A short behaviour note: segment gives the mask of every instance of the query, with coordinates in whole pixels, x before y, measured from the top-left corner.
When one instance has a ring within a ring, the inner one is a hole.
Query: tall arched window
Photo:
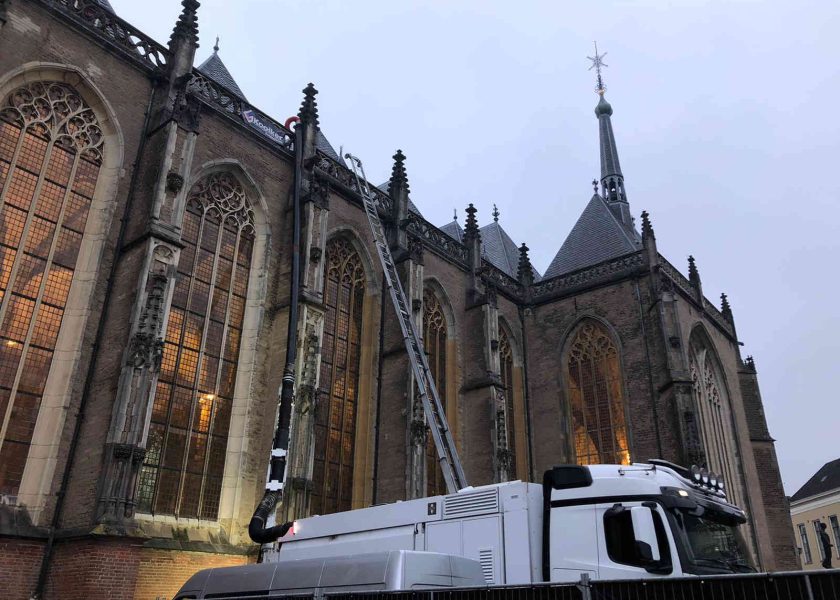
[[[181,252],[149,432],[146,458],[140,474],[138,497],[140,511],[214,520],[218,514],[222,478],[254,239],[253,212],[241,184],[232,174],[221,172],[209,175],[197,183],[189,193],[182,226]]]
[[[361,336],[365,285],[365,274],[361,258],[350,242],[343,238],[336,238],[328,243],[326,250],[326,272],[324,298],[326,309],[323,343],[321,355],[320,391],[315,418],[315,441],[313,487],[310,511],[314,514],[326,514],[350,509],[352,505],[354,453],[358,399]]]
[[[628,447],[623,392],[623,381],[619,353],[609,333],[603,325],[592,319],[586,319],[578,327],[572,339],[568,352],[566,378],[575,454],[578,464],[620,463],[629,465],[630,459]]]
[[[431,290],[425,288],[423,298],[423,338],[424,346],[432,376],[440,398],[441,404],[445,409],[446,403],[447,322],[441,305],[438,299]],[[437,452],[431,432],[427,430],[426,449],[427,475],[427,496],[431,496],[446,493],[446,486],[438,460]]]
[[[0,494],[17,495],[41,401],[49,372],[103,156],[103,134],[94,112],[75,89],[63,83],[51,81],[29,83],[13,91],[0,106],[0,291]]]
[[[694,441],[697,450],[691,458],[701,465],[723,476],[729,498],[735,502],[740,500],[740,482],[737,477],[739,472],[736,462],[735,439],[728,396],[719,365],[712,351],[703,336],[696,333],[692,336],[689,346],[689,367],[694,384],[695,414],[691,420],[694,425],[693,434],[697,437]]]
[[[509,481],[517,479],[516,470],[516,437],[514,413],[513,361],[513,353],[510,339],[505,329],[499,326],[499,353],[501,382],[504,389],[506,409],[506,424],[507,444],[510,454],[510,464],[508,470]]]

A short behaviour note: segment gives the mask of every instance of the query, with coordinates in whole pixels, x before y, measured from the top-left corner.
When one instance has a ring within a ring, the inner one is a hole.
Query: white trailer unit
[[[377,550],[415,550],[448,554],[478,561],[488,585],[578,581],[583,573],[594,579],[654,578],[751,571],[749,554],[737,528],[747,520],[742,510],[728,503],[716,478],[656,460],[656,464],[575,466],[558,467],[546,472],[543,485],[518,481],[467,489],[457,493],[302,519],[280,541],[279,549],[266,558],[273,562],[332,556],[348,556]]]

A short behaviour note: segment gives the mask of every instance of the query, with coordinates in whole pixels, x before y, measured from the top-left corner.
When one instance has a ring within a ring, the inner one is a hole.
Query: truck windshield
[[[747,546],[739,530],[739,526],[724,519],[717,519],[714,513],[705,510],[701,516],[688,511],[676,510],[676,517],[683,531],[688,561],[704,570],[708,568],[733,572],[754,572]]]

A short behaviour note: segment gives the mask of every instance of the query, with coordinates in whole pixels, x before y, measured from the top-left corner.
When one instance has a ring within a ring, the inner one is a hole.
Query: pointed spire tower
[[[607,66],[603,60],[607,53],[599,54],[596,44],[594,57],[587,57],[592,63],[589,70],[596,69],[597,75],[596,91],[600,98],[595,110],[599,123],[601,175],[600,184],[601,190],[599,194],[599,180],[593,180],[594,193],[543,276],[544,280],[638,251],[642,248],[642,238],[636,230],[628,205],[611,122],[612,108],[603,96],[606,90],[603,80],[602,68]]]
[[[599,122],[601,177],[600,182],[604,198],[609,202],[611,207],[625,225],[631,225],[632,221],[625,191],[623,174],[621,170],[617,147],[611,122],[613,111],[612,106],[605,99],[606,86],[603,81],[602,68],[609,66],[603,60],[607,53],[599,54],[596,41],[594,57],[588,57],[592,62],[590,69],[596,69],[597,77],[596,92],[599,96],[599,101],[594,111]]]

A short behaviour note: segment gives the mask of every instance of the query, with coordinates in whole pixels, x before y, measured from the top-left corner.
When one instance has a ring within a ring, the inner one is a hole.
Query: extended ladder
[[[438,459],[449,494],[454,493],[468,485],[440,399],[433,380],[427,359],[411,316],[403,289],[395,267],[383,227],[378,215],[375,203],[366,178],[361,160],[349,153],[345,156],[350,162],[363,202],[385,277],[385,281],[398,317],[402,334],[423,408],[437,449]]]

